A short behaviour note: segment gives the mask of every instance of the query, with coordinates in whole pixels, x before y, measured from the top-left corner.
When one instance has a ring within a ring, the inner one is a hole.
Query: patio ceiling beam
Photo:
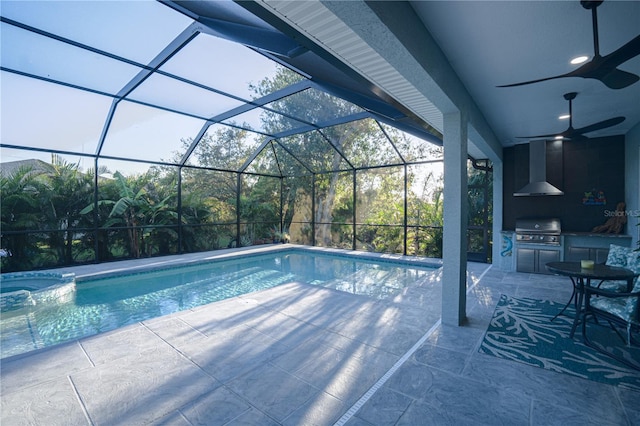
[[[307,51],[307,49],[299,45],[292,39],[274,30],[270,30],[253,26],[207,17],[199,17],[196,19],[206,27],[206,32],[212,35],[219,37],[248,46],[289,58],[293,58]]]
[[[206,28],[205,32],[211,35],[245,45],[260,50],[291,58],[300,55],[308,50],[289,37],[272,28],[258,26],[250,24],[234,21],[233,13],[222,14],[215,18],[213,15],[203,16],[203,13],[212,12],[210,9],[205,12],[201,10],[195,11],[186,6],[183,2],[168,0],[159,0],[160,2],[198,22],[202,23]]]

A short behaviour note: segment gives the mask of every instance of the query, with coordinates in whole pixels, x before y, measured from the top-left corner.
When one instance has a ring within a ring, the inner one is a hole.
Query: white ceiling
[[[587,134],[588,138],[624,134],[640,122],[640,81],[626,88],[618,90],[610,89],[597,80],[572,77],[553,80],[512,88],[499,88],[495,86],[560,75],[577,68],[568,61],[578,55],[594,55],[591,11],[583,8],[578,0],[570,1],[411,1],[412,6],[446,56],[503,146],[526,142],[517,136],[548,134],[567,130],[568,120],[560,121],[557,116],[568,112],[569,106],[563,95],[568,92],[579,92],[573,103],[573,128],[580,128],[612,117],[623,116],[627,119],[614,127]],[[640,34],[640,1],[608,1],[597,8],[600,54],[605,56]],[[640,55],[619,66],[622,70],[640,75]]]

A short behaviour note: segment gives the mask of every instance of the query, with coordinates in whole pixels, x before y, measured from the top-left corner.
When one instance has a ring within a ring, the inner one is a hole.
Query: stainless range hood
[[[512,195],[517,196],[541,196],[564,195],[564,192],[552,185],[546,181],[546,140],[537,140],[529,142],[529,183]]]

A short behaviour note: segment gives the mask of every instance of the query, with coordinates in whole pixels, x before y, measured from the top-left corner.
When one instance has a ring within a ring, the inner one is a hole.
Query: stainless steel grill
[[[522,218],[516,220],[516,242],[520,243],[558,246],[562,243],[560,237],[561,231],[561,224],[559,218]]]

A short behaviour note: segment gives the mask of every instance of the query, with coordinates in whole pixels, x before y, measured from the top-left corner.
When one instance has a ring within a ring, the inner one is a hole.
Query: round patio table
[[[570,335],[573,338],[583,306],[584,298],[584,288],[591,285],[591,280],[608,281],[616,281],[620,280],[627,281],[627,291],[630,292],[633,286],[633,279],[640,274],[625,268],[605,265],[606,264],[596,264],[591,268],[582,268],[581,262],[572,262],[563,261],[559,262],[550,262],[545,265],[548,271],[558,275],[567,276],[571,279],[573,286],[573,292],[571,297],[565,306],[556,317],[564,312],[573,299],[575,302],[576,312]]]

